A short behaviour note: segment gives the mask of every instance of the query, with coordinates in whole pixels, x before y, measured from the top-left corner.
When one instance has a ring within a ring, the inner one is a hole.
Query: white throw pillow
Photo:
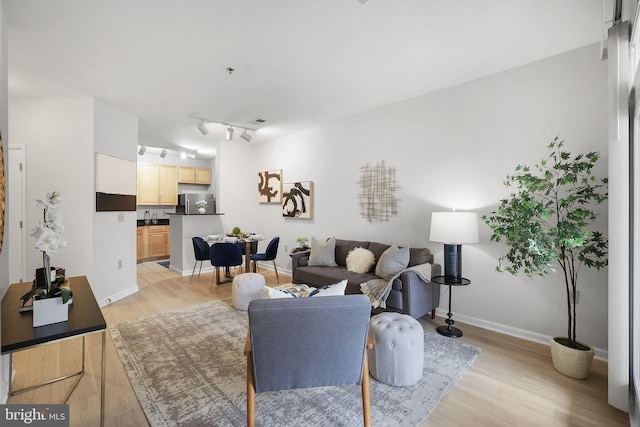
[[[359,273],[367,273],[375,263],[375,256],[372,252],[367,249],[360,247],[350,250],[346,258],[346,262],[347,270],[352,272]]]
[[[375,271],[376,275],[388,281],[400,272],[407,268],[410,258],[409,246],[401,249],[394,245],[383,252],[378,261]]]
[[[283,290],[281,290],[265,286],[264,289],[264,298],[267,299],[293,298],[295,298],[298,296],[293,293]]]
[[[308,262],[308,266],[329,266],[333,267],[337,266],[335,259],[335,238],[332,237],[323,242],[313,237],[311,239],[311,250]]]
[[[310,292],[308,296],[310,297],[321,296],[344,295],[347,284],[347,280],[346,279],[331,285],[329,285],[318,288],[314,291]]]

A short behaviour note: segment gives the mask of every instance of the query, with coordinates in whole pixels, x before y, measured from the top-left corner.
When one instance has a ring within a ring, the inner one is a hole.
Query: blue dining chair
[[[209,252],[209,245],[200,237],[197,236],[192,238],[192,241],[194,249],[194,253],[196,262],[195,262],[190,281],[191,282],[195,273],[195,269],[200,261],[199,278],[202,266],[202,262],[210,259]]]
[[[210,261],[215,270],[215,273],[211,285],[210,292],[212,291],[214,279],[217,285],[231,281],[227,280],[223,282],[220,281],[220,267],[224,267],[226,268],[240,266],[242,265],[242,251],[235,243],[220,242],[222,243],[216,243],[211,246],[209,250]]]
[[[277,280],[279,284],[279,279],[275,259],[276,259],[279,242],[280,238],[275,236],[269,243],[264,253],[260,253],[252,254],[250,259],[253,263],[253,272],[256,272],[256,268],[257,261],[272,261],[276,275]]]

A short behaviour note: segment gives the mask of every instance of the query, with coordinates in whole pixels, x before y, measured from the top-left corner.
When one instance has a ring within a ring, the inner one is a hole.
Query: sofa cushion
[[[355,248],[360,247],[367,249],[370,242],[364,241],[358,241],[350,240],[336,239],[335,248],[335,262],[340,266],[346,266],[346,259],[350,251]]]
[[[370,271],[376,260],[374,254],[366,248],[358,247],[351,250],[347,256],[346,261],[347,270],[357,273],[366,273]]]
[[[373,253],[376,259],[376,263],[378,262],[381,256],[390,246],[391,245],[377,243],[375,242],[370,242],[368,247],[366,248],[373,252]],[[375,264],[372,268],[371,272],[375,272]]]
[[[377,263],[375,271],[376,275],[388,281],[389,280],[398,273],[407,268],[410,256],[409,253],[409,248],[398,248],[396,245],[392,246],[383,253]]]
[[[335,261],[335,248],[336,240],[332,237],[323,242],[320,240],[312,236],[311,243],[311,250],[308,263],[309,266],[330,266],[332,267],[337,265]]]
[[[429,263],[433,264],[433,255],[431,254],[429,249],[425,248],[410,248],[410,257],[408,267],[411,267],[417,265]]]

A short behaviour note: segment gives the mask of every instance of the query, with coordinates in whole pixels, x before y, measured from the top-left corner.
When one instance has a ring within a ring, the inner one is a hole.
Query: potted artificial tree
[[[550,344],[554,368],[567,376],[583,379],[589,375],[594,352],[592,348],[576,340],[576,298],[580,266],[599,269],[607,265],[607,240],[601,233],[590,228],[597,215],[593,208],[607,199],[607,178],[596,178],[592,171],[599,158],[598,151],[572,157],[570,153],[562,149],[564,141],[559,141],[557,136],[549,146],[550,155],[532,168],[521,165],[517,166],[514,175],[508,176],[503,185],[517,189],[507,198],[502,200],[497,211],[481,217],[493,232],[491,240],[498,242],[504,241],[511,249],[499,259],[498,271],[506,271],[515,275],[522,271],[528,277],[545,275],[559,265],[562,271],[566,293],[567,337],[553,337]]]

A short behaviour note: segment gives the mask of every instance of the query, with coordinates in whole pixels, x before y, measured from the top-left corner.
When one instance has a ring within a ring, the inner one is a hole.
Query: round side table
[[[452,311],[451,307],[452,297],[451,298],[452,290],[452,286],[465,286],[470,284],[470,280],[463,278],[459,281],[450,281],[446,280],[445,276],[435,276],[430,279],[436,283],[449,286],[449,306],[447,316],[449,317],[445,320],[448,326],[440,326],[436,328],[437,332],[444,336],[451,337],[460,337],[464,334],[459,328],[453,327],[454,321],[452,317]]]

